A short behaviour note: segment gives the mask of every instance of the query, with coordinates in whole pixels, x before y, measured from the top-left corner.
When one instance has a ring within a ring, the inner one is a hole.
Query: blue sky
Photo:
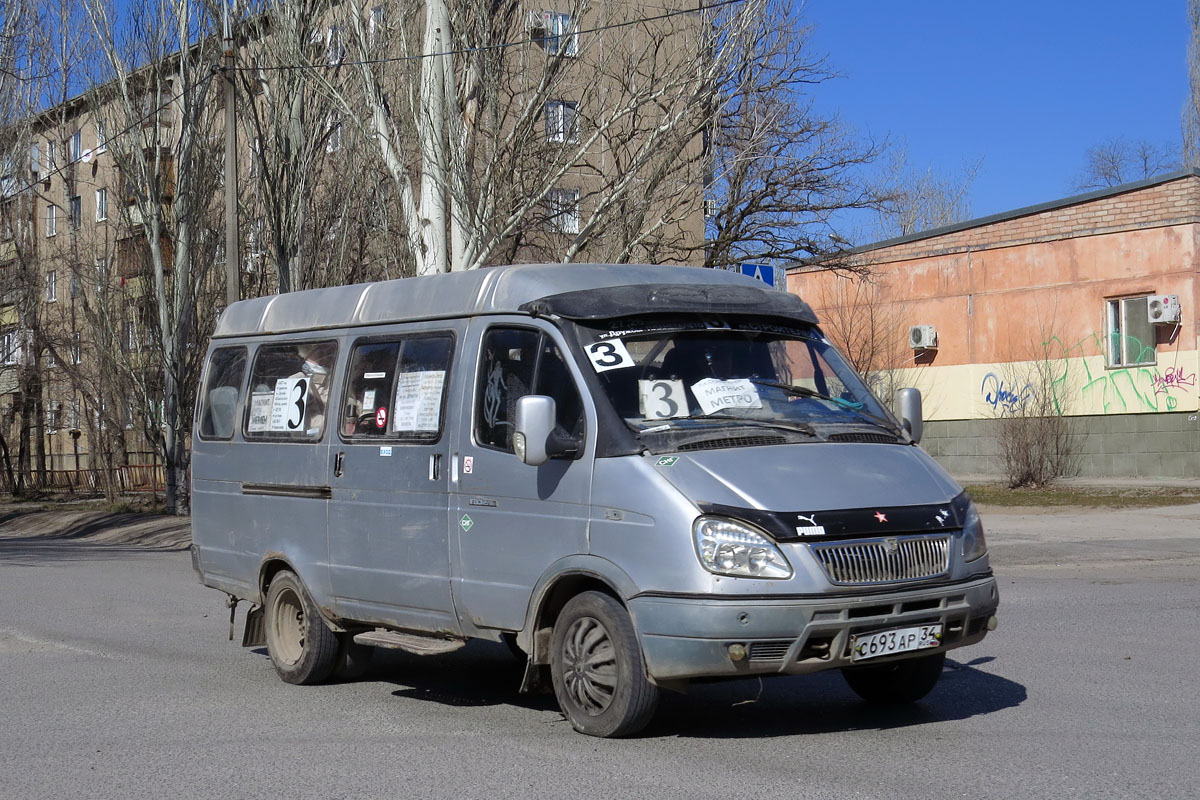
[[[811,42],[842,76],[817,88],[815,98],[819,110],[836,113],[862,133],[905,139],[911,166],[953,174],[982,157],[984,161],[971,190],[971,215],[977,217],[1070,196],[1087,148],[1117,135],[1178,148],[1180,137],[1180,115],[1187,92],[1187,23],[1185,0],[956,0],[807,0],[803,16],[815,27]]]

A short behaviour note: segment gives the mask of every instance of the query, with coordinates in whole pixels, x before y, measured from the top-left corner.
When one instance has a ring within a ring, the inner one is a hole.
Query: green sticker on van
[[[663,456],[665,457],[660,457],[656,463],[656,466],[665,467],[674,466],[680,457],[677,456]]]
[[[474,523],[470,516],[464,514],[460,520],[460,526],[465,532],[469,532]]]

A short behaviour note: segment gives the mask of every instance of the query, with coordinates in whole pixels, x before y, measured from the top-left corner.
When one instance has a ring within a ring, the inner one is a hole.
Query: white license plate
[[[938,623],[863,634],[852,635],[850,641],[852,661],[858,661],[905,652],[935,647],[941,645],[942,625]]]

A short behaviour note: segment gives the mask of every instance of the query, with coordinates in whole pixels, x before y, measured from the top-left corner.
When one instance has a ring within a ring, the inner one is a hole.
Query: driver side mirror
[[[572,438],[563,436],[555,432],[557,411],[555,400],[549,396],[539,395],[528,395],[518,399],[515,411],[515,430],[513,436],[514,452],[523,463],[533,466],[544,464],[551,458],[577,455],[580,443]]]
[[[921,392],[915,388],[901,388],[897,394],[897,402],[900,421],[914,443],[919,443],[923,432],[922,405]]]

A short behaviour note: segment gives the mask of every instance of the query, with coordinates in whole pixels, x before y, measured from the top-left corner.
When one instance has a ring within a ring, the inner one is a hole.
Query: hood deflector
[[[965,522],[969,496],[964,492],[946,503],[908,506],[877,507],[805,512],[781,512],[744,508],[711,503],[698,503],[701,512],[707,515],[726,517],[752,524],[762,529],[777,541],[799,541],[816,542],[847,538],[891,536],[962,529]],[[804,535],[798,529],[808,531]]]
[[[643,284],[568,292],[541,298],[521,305],[519,309],[535,316],[555,315],[573,320],[593,320],[652,314],[677,313],[721,314],[743,314],[781,318],[811,324],[817,324],[817,317],[809,305],[790,293],[745,286],[714,285]]]

